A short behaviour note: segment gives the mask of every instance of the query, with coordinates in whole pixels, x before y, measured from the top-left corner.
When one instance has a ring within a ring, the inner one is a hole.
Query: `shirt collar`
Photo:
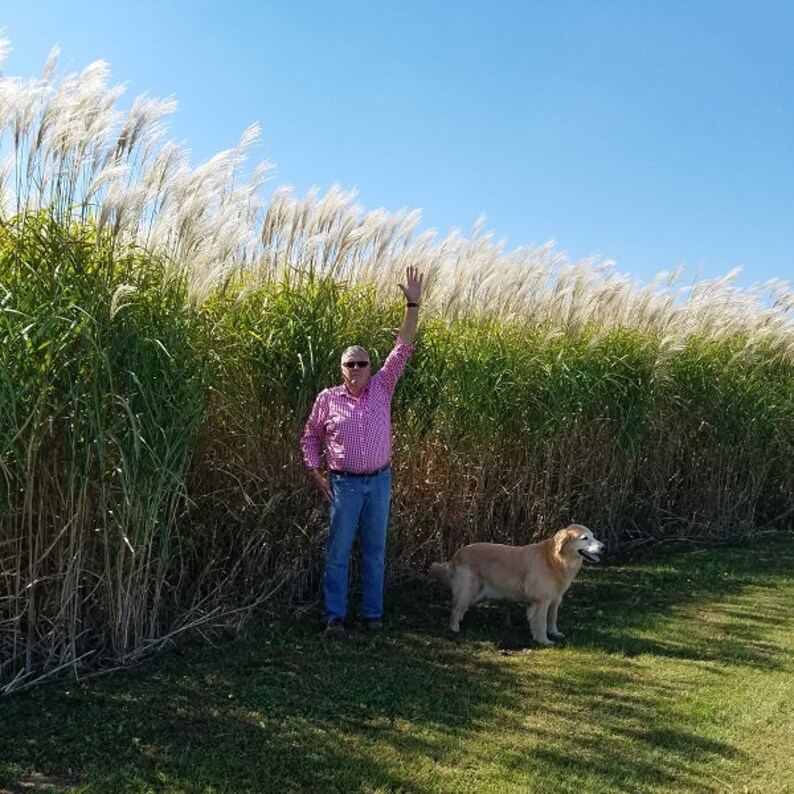
[[[343,383],[337,386],[332,389],[335,395],[344,397],[348,397],[352,399],[359,399],[352,395],[352,393],[348,390],[347,385]],[[368,393],[370,386],[369,381],[362,391],[360,397]]]

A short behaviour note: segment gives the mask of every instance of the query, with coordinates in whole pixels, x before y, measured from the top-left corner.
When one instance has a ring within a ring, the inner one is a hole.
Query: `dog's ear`
[[[570,527],[557,532],[554,537],[554,548],[557,555],[562,556],[564,547],[573,536]]]

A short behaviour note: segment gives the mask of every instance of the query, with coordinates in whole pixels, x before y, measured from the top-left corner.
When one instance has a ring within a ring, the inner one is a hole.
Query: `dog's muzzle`
[[[586,560],[593,563],[600,563],[600,557],[599,555],[588,550],[582,549],[577,549],[578,553]],[[603,551],[600,548],[599,551]]]

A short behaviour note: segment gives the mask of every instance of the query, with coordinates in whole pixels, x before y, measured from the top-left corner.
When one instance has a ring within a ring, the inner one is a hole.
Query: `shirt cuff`
[[[395,350],[399,350],[403,351],[409,355],[412,355],[414,351],[414,346],[404,340],[398,336],[396,341]]]
[[[321,463],[320,456],[308,452],[304,454],[304,462],[307,469],[321,469]]]

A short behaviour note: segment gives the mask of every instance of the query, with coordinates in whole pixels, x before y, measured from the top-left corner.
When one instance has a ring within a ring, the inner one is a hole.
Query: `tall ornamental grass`
[[[0,582],[0,691],[11,692],[67,670],[76,673],[131,662],[188,631],[206,634],[241,625],[254,608],[271,599],[312,601],[316,593],[325,540],[325,507],[306,479],[296,442],[317,391],[339,380],[339,352],[354,341],[366,344],[377,363],[388,354],[403,310],[395,285],[406,263],[416,264],[428,274],[417,352],[395,394],[395,506],[391,530],[390,572],[408,576],[470,539],[525,543],[574,520],[588,524],[613,547],[674,537],[721,539],[790,523],[794,496],[794,298],[788,285],[778,281],[744,292],[726,278],[682,286],[679,274],[663,274],[648,286],[631,282],[603,261],[570,262],[550,245],[508,251],[479,225],[469,235],[420,232],[418,212],[365,211],[340,187],[297,198],[288,186],[266,189],[267,163],[243,179],[245,157],[257,140],[256,126],[245,132],[239,145],[193,168],[186,152],[165,138],[164,119],[174,104],[141,96],[122,112],[122,89],[108,86],[109,69],[96,62],[77,75],[58,77],[56,52],[39,79],[0,76]]]
[[[78,662],[83,655],[100,647],[110,656],[123,658],[161,633],[164,602],[172,611],[190,597],[189,569],[174,531],[186,508],[185,478],[207,399],[202,355],[196,354],[194,324],[177,289],[161,289],[161,274],[138,254],[111,255],[89,226],[67,229],[45,215],[9,222],[0,232],[0,336],[0,539],[0,569],[2,670],[6,675]],[[113,279],[133,274],[134,285],[114,290]],[[183,592],[174,602],[174,586]]]

